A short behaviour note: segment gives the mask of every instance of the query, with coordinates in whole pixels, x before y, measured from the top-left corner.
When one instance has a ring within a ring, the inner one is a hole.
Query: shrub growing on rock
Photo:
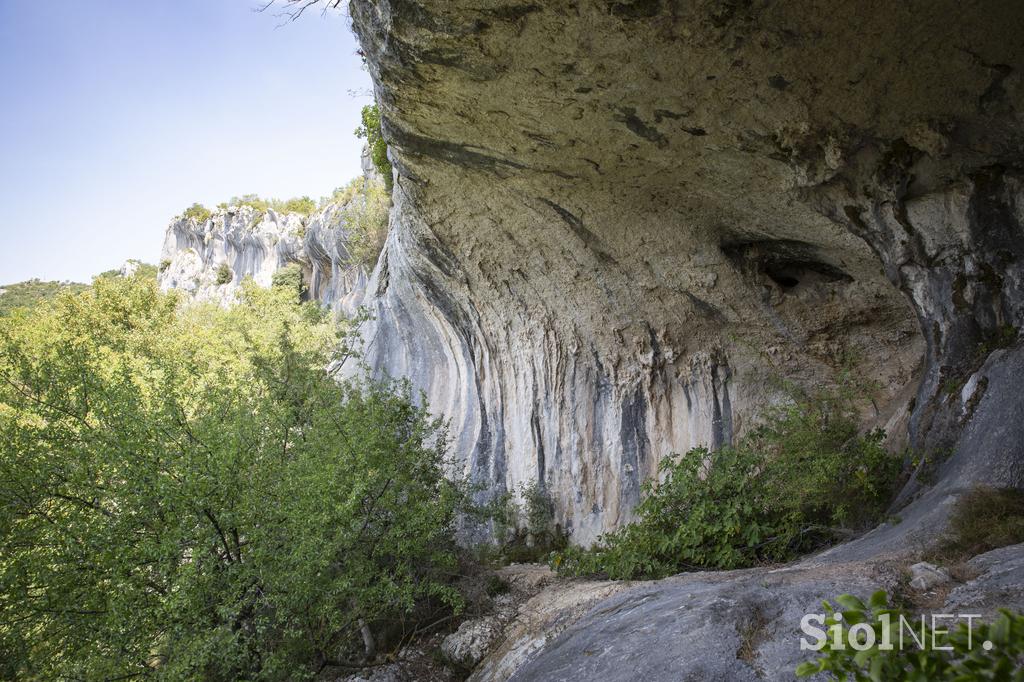
[[[842,391],[805,396],[771,412],[766,422],[735,446],[727,446],[713,452],[703,448],[693,449],[680,458],[663,460],[658,481],[648,481],[636,511],[637,521],[602,537],[593,549],[571,548],[554,556],[551,564],[562,573],[573,575],[597,574],[619,579],[654,578],[692,569],[728,569],[786,560],[867,528],[883,512],[898,483],[901,460],[883,450],[881,430],[859,435],[854,407]]]
[[[387,237],[390,202],[390,194],[378,182],[366,182],[361,191],[351,198],[343,210],[344,227],[347,234],[346,248],[353,262],[360,265],[368,272],[374,269]],[[357,180],[359,184],[365,181]]]
[[[285,213],[296,213],[306,217],[313,213],[317,208],[317,204],[314,200],[307,196],[303,196],[290,199],[280,203],[279,211]]]
[[[233,279],[233,273],[230,267],[225,263],[221,263],[218,267],[217,271],[216,280],[215,279],[217,285],[222,285],[230,283]]]
[[[455,565],[454,522],[461,491],[443,476],[446,437],[443,426],[413,401],[408,385],[338,381],[325,370],[344,350],[346,340],[322,313],[294,303],[286,292],[246,287],[241,303],[228,311],[212,306],[178,307],[176,297],[159,293],[155,283],[131,279],[98,280],[89,292],[63,296],[29,314],[0,320],[0,577],[0,678],[108,680],[144,677],[168,680],[309,680],[331,664],[359,664],[375,642],[382,651],[417,617],[440,619],[460,604],[449,578]]]
[[[392,166],[387,156],[387,145],[383,138],[381,127],[381,117],[377,104],[364,106],[361,113],[362,124],[356,129],[355,134],[358,138],[365,138],[369,147],[371,159],[375,167],[383,178],[386,189],[390,194],[393,181]]]
[[[206,207],[199,203],[194,203],[183,212],[182,217],[186,219],[189,219],[201,224],[208,220],[212,214]]]
[[[957,501],[950,517],[948,530],[929,552],[929,558],[940,563],[954,564],[994,549],[1024,542],[1024,490],[978,486],[961,496]]]

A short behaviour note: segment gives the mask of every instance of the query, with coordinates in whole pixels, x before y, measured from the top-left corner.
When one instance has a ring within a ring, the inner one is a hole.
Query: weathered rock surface
[[[501,624],[497,617],[491,616],[467,621],[461,624],[457,631],[446,637],[441,646],[442,653],[450,660],[471,669],[478,664],[501,636]]]
[[[453,423],[464,471],[498,491],[535,478],[555,497],[558,518],[580,543],[628,520],[642,482],[663,458],[698,444],[720,445],[747,430],[764,406],[780,399],[774,377],[810,386],[835,380],[842,356],[855,357],[855,371],[880,385],[865,423],[885,426],[894,445],[909,443],[929,460],[900,497],[900,520],[790,568],[687,575],[638,586],[614,586],[614,595],[547,608],[559,586],[536,597],[543,619],[512,634],[474,672],[474,680],[789,679],[799,659],[798,619],[825,598],[894,586],[907,557],[939,532],[955,497],[975,483],[1024,486],[1021,324],[1024,318],[1024,9],[1016,2],[739,2],[730,0],[522,3],[421,0],[354,1],[350,10],[372,73],[397,175],[392,232],[365,299],[376,315],[366,354],[377,371],[410,376]],[[1020,546],[977,561],[982,576],[950,592],[951,605],[989,608],[1021,584]],[[573,591],[599,590],[591,583],[574,583]]]
[[[928,562],[918,562],[910,567],[911,577],[909,585],[912,589],[919,590],[929,590],[935,587],[948,583],[951,579],[948,572]]]
[[[556,499],[558,519],[582,543],[628,520],[642,483],[662,458],[700,444],[719,445],[744,432],[765,405],[780,399],[777,376],[809,386],[834,380],[842,356],[855,357],[858,373],[879,383],[870,420],[886,426],[894,443],[945,452],[979,421],[985,382],[969,380],[994,349],[1015,343],[1024,316],[1021,190],[1024,11],[1014,2],[775,3],[720,0],[526,3],[386,0],[351,3],[351,11],[376,87],[397,176],[392,234],[368,293],[376,319],[367,354],[377,371],[410,376],[452,424],[464,470],[496,491],[536,478]],[[1021,441],[1004,446],[1019,461]]]
[[[301,266],[308,297],[346,315],[352,315],[362,302],[368,275],[365,268],[355,261],[347,248],[351,235],[346,222],[347,203],[328,203],[308,216],[272,210],[260,211],[246,205],[216,208],[204,222],[181,217],[175,219],[167,228],[161,254],[161,264],[158,279],[162,288],[182,291],[193,300],[227,304],[235,300],[244,279],[250,278],[259,286],[270,287],[275,272],[290,264]],[[364,147],[362,182],[380,182],[380,177],[369,161],[368,152]],[[229,276],[228,281],[220,281],[223,267]],[[350,202],[363,200],[358,194]]]
[[[275,272],[291,263],[301,266],[305,283],[311,297],[343,313],[352,314],[361,302],[367,275],[350,257],[345,247],[347,236],[342,218],[344,207],[330,204],[307,218],[296,214],[282,214],[272,210],[261,212],[247,206],[218,209],[203,224],[188,218],[178,219],[169,226],[162,252],[162,269],[158,277],[162,288],[182,290],[194,300],[228,304],[235,300],[244,279],[250,278],[261,286],[270,287]],[[220,281],[221,266],[226,266],[230,279],[224,283]]]
[[[507,642],[485,659],[470,678],[473,682],[609,680],[688,680],[717,681],[792,680],[795,666],[813,654],[800,649],[801,638],[813,640],[800,630],[801,617],[809,613],[822,613],[821,602],[847,592],[866,598],[877,589],[894,590],[906,565],[895,554],[866,561],[831,563],[812,558],[786,568],[686,574],[655,582],[613,585],[578,581],[554,583],[536,596],[528,605],[545,615],[538,619],[532,609],[525,609],[509,631]],[[968,562],[979,574],[950,592],[941,613],[992,617],[997,607],[1024,609],[1024,544],[988,552]],[[611,594],[596,601],[572,602],[574,596],[610,588]]]

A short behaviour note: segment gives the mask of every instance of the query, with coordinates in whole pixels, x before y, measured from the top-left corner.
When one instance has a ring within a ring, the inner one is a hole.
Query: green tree
[[[343,210],[342,216],[347,237],[346,248],[352,261],[360,265],[368,272],[374,269],[387,237],[390,202],[390,193],[378,182],[369,182],[360,178],[352,182],[362,185],[361,189],[347,204]]]
[[[230,283],[233,279],[233,273],[230,267],[227,263],[222,263],[217,267],[216,278],[216,285],[222,285]]]
[[[296,213],[307,217],[317,209],[317,204],[314,200],[307,196],[303,196],[290,199],[280,203],[280,211],[286,213]]]
[[[361,114],[362,124],[356,129],[355,134],[358,138],[365,138],[369,147],[371,159],[379,173],[383,176],[386,189],[390,193],[393,183],[392,166],[387,156],[387,145],[383,137],[381,127],[381,117],[377,104],[363,106]]]
[[[358,664],[403,623],[429,612],[435,619],[460,603],[447,578],[454,565],[453,524],[461,490],[442,476],[446,438],[443,427],[413,401],[408,386],[336,380],[325,368],[345,356],[347,339],[317,307],[297,304],[288,292],[245,286],[241,303],[228,311],[211,306],[180,307],[175,296],[158,293],[155,283],[134,279],[98,279],[90,290],[0,320],[0,662],[0,678],[25,680],[154,678],[164,680],[290,680],[310,678],[330,664]]]
[[[211,212],[206,207],[199,203],[194,203],[183,212],[182,216],[183,218],[192,220],[198,223],[205,223],[211,216]]]
[[[306,288],[303,277],[303,273],[301,265],[297,263],[290,263],[272,274],[272,287],[287,292],[293,297],[293,300],[301,300],[306,292]]]

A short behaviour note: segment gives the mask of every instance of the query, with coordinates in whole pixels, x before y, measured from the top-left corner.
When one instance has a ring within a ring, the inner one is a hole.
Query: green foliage
[[[9,315],[15,310],[23,308],[31,308],[42,302],[51,300],[63,293],[78,293],[88,290],[90,285],[72,282],[44,281],[37,279],[33,279],[23,282],[0,286],[0,317]],[[138,265],[134,277],[156,281],[157,273],[157,266],[139,261],[133,261]],[[96,276],[100,278],[121,278],[121,269],[113,269]]]
[[[189,219],[201,224],[207,221],[211,217],[211,212],[206,207],[199,203],[194,203],[183,212],[182,217],[185,219]]]
[[[222,263],[218,266],[216,279],[215,281],[217,285],[222,285],[230,283],[233,279],[233,273],[230,267],[227,263]]]
[[[496,556],[488,557],[502,563],[519,563],[540,561],[546,559],[552,551],[565,549],[569,537],[554,523],[554,504],[549,494],[535,480],[520,486],[517,495],[515,491],[509,491],[495,497],[485,506],[477,510],[480,518],[492,524],[493,532],[497,545],[492,551]]]
[[[155,281],[158,274],[158,270],[157,266],[136,260],[130,260],[127,262],[135,264],[135,271],[131,276],[135,278],[147,279]],[[122,269],[113,269],[102,272],[93,279],[101,278],[105,279],[122,277]]]
[[[355,134],[358,138],[365,138],[369,147],[371,159],[376,169],[383,177],[386,190],[390,193],[393,181],[392,166],[387,156],[387,145],[383,138],[381,127],[381,118],[378,106],[374,104],[364,106],[361,113],[362,124],[356,129]]]
[[[1010,488],[1000,489],[978,486],[961,496],[954,506],[946,533],[929,553],[929,560],[945,564],[954,564],[994,549],[1024,542],[1024,491]]]
[[[261,214],[265,213],[271,207],[270,202],[260,197],[256,194],[247,194],[245,195],[232,197],[227,206],[243,207],[246,206],[253,208],[257,213]]]
[[[637,521],[601,538],[592,550],[573,547],[552,557],[552,566],[566,575],[598,574],[617,579],[656,578],[694,568],[732,569],[761,563],[787,560],[868,527],[879,518],[897,486],[901,462],[882,448],[882,431],[858,435],[853,398],[843,388],[796,398],[792,404],[772,410],[767,421],[736,446],[727,446],[713,452],[697,447],[679,459],[665,459],[660,466],[660,483],[648,480],[636,512]]]
[[[307,217],[317,209],[317,204],[314,200],[307,196],[290,199],[281,203],[281,207],[279,212],[288,213],[296,213],[301,215]]]
[[[272,276],[272,287],[286,292],[293,297],[293,300],[301,300],[306,290],[301,266],[297,263],[289,263],[289,264],[274,272]]]
[[[240,207],[246,206],[251,208],[261,215],[272,209],[281,214],[294,213],[307,217],[317,209],[317,203],[308,196],[297,197],[286,200],[261,198],[256,194],[248,194],[240,196],[235,196],[228,202],[218,206],[226,209],[231,206]]]
[[[338,381],[324,369],[344,356],[347,338],[318,310],[296,305],[286,292],[246,287],[240,304],[226,311],[214,306],[179,306],[176,296],[160,293],[153,281],[124,278],[97,280],[90,290],[0,321],[0,645],[0,678],[25,680],[150,678],[162,680],[296,680],[313,678],[324,664],[359,663],[364,651],[362,628],[383,646],[394,646],[404,623],[434,622],[460,606],[448,577],[455,567],[454,520],[462,492],[444,478],[446,433],[412,398],[408,385]]]
[[[551,532],[554,525],[554,504],[549,494],[534,480],[522,486],[521,493],[524,503],[524,508],[527,532],[534,538],[539,539],[543,538]]]
[[[359,190],[343,209],[342,218],[347,235],[346,248],[352,261],[360,265],[368,272],[374,269],[387,237],[390,203],[390,193],[379,183],[356,179],[352,184],[361,186]]]
[[[161,273],[167,270],[171,265],[172,261],[169,259],[162,259],[159,265],[159,272]]]
[[[824,673],[835,679],[869,682],[927,682],[983,680],[1024,680],[1024,670],[1018,664],[1024,653],[1024,616],[1002,610],[993,623],[973,623],[972,629],[963,621],[954,628],[943,627],[947,622],[939,621],[934,632],[927,616],[923,628],[920,620],[888,606],[887,593],[880,591],[873,594],[866,605],[854,595],[842,595],[836,599],[837,607],[825,601],[827,616],[824,628],[829,632],[817,661],[801,663],[795,673],[801,677]],[[864,623],[872,634],[858,632],[853,635],[862,651],[851,646],[850,627]],[[924,645],[919,647],[909,633],[911,629]],[[833,639],[838,633],[843,646],[837,648]],[[985,650],[983,644],[991,641],[991,650]],[[883,641],[892,646],[891,650],[883,649]],[[899,646],[903,629],[903,648]]]
[[[54,298],[63,292],[79,292],[87,289],[88,285],[70,282],[44,281],[37,279],[33,279],[23,282],[6,285],[0,288],[0,316],[6,316],[12,314],[16,309],[31,308],[43,301],[49,300]]]
[[[319,204],[321,208],[325,207],[330,204],[344,205],[361,195],[364,187],[364,183],[362,178],[356,178],[345,185],[335,188],[330,196],[321,197]]]

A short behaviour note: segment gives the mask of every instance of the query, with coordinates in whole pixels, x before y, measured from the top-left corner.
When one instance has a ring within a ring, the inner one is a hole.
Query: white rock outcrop
[[[180,216],[169,225],[165,236],[158,279],[162,289],[183,291],[193,300],[227,305],[235,300],[243,281],[250,277],[259,286],[271,287],[274,273],[290,264],[296,264],[301,268],[308,298],[319,301],[344,315],[352,315],[361,303],[367,280],[365,268],[353,260],[347,247],[350,237],[346,222],[346,204],[331,203],[307,216],[270,210],[263,212],[246,205],[217,208],[205,222]],[[358,196],[350,201],[362,201]]]

